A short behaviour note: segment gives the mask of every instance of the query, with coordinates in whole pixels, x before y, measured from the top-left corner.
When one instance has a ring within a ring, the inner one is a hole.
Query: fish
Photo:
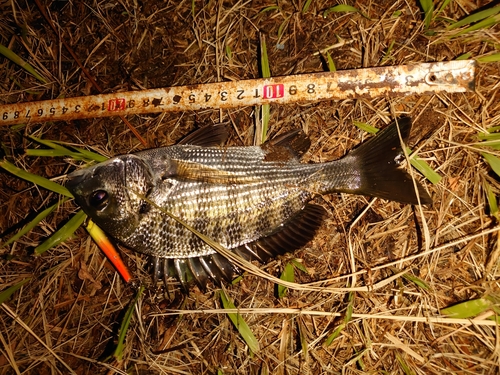
[[[118,242],[131,250],[150,256],[154,282],[174,276],[186,290],[193,280],[203,291],[210,281],[219,284],[224,281],[231,281],[241,270],[184,225],[188,225],[246,260],[264,263],[275,257],[301,248],[311,240],[322,223],[326,214],[326,209],[312,201],[315,197],[323,194],[344,193],[363,195],[414,205],[433,203],[430,194],[400,165],[405,158],[401,143],[409,137],[412,123],[410,117],[402,117],[394,121],[376,135],[352,150],[340,159],[322,163],[302,163],[301,158],[312,144],[304,132],[297,129],[257,146],[224,147],[228,132],[224,125],[215,125],[202,127],[177,144],[114,157],[93,166],[75,171],[68,175],[66,186],[73,195],[76,202],[97,225]]]

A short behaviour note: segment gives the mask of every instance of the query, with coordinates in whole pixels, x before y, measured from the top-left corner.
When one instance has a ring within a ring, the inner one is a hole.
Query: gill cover
[[[127,236],[134,231],[142,214],[149,210],[149,203],[142,198],[147,196],[154,185],[154,179],[149,165],[143,160],[134,155],[125,155],[110,159],[93,167],[76,171],[68,175],[66,186],[74,196],[77,203],[93,220],[101,228],[116,238],[120,239]]]

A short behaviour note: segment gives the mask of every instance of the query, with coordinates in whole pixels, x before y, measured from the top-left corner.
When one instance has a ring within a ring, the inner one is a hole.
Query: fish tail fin
[[[411,120],[406,116],[393,122],[374,137],[351,152],[339,161],[337,165],[333,161],[330,176],[341,174],[340,178],[334,177],[335,182],[330,181],[330,190],[362,195],[366,195],[409,204],[419,204],[418,195],[421,204],[429,204],[433,201],[422,185],[412,179],[411,175],[399,167],[399,162],[404,154],[401,146],[400,137],[404,141],[408,138],[411,128]]]

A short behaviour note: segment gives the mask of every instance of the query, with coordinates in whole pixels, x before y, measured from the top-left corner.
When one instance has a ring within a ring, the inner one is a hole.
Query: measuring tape
[[[155,89],[102,94],[89,96],[0,105],[0,125],[7,125],[88,118],[173,111],[190,111],[213,108],[227,108],[275,103],[279,104],[329,100],[335,100],[418,94],[430,94],[442,91],[451,93],[473,91],[475,80],[475,62],[471,60],[456,61],[358,69],[332,72],[306,74],[260,79],[212,83]]]

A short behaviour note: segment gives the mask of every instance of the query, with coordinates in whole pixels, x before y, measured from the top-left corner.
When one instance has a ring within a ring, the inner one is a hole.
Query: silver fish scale
[[[218,184],[203,182],[178,180],[174,178],[165,179],[155,187],[148,197],[156,205],[178,217],[192,227],[208,236],[227,248],[233,248],[256,240],[273,232],[300,210],[311,197],[313,192],[309,188],[314,185],[307,182],[308,178],[322,168],[317,165],[301,164],[295,161],[281,162],[272,162],[264,161],[266,154],[258,147],[232,148],[228,149],[212,148],[201,148],[193,146],[174,146],[169,148],[153,150],[136,154],[153,164],[153,170],[165,172],[158,160],[166,158],[161,151],[169,152],[168,160],[182,160],[211,167],[219,171],[230,172],[236,182],[232,184]],[[137,229],[131,236],[122,240],[136,249],[147,254],[167,258],[195,257],[211,254],[215,251],[181,224],[168,217],[160,210],[153,207],[141,220]]]

